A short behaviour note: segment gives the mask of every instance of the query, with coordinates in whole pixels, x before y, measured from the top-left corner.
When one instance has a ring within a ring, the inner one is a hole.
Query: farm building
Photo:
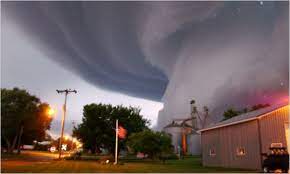
[[[210,121],[208,109],[205,105],[203,108],[203,112],[198,111],[197,107],[195,105],[195,101],[191,99],[190,103],[191,115],[184,119],[173,119],[172,122],[164,127],[163,130],[165,132],[171,136],[172,144],[174,148],[175,153],[179,153],[181,150],[182,154],[192,155],[200,155],[201,153],[201,137],[199,132],[197,131],[209,124]]]
[[[261,153],[269,153],[269,146],[278,145],[286,147],[289,149],[289,141],[288,137],[289,133],[289,105],[284,103],[285,104],[278,104],[254,111],[243,114],[232,118],[207,127],[198,131],[201,133],[202,155],[202,161],[204,166],[215,166],[237,168],[257,169],[261,169],[262,165],[262,157]]]
[[[200,134],[196,132],[196,130],[192,125],[192,118],[187,118],[189,119],[175,119],[169,124],[163,128],[163,131],[170,135],[171,136],[172,144],[174,147],[174,152],[178,154],[180,150],[183,154],[195,155],[199,155],[201,154],[200,141]]]

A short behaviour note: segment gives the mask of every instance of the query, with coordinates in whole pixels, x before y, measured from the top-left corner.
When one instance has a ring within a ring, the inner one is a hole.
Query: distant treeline
[[[266,103],[268,104],[259,104],[253,105],[253,106],[249,108],[245,108],[241,110],[238,110],[232,107],[226,110],[223,114],[224,117],[222,121],[226,120],[239,115],[242,114],[253,111],[263,108],[270,106],[270,104]]]

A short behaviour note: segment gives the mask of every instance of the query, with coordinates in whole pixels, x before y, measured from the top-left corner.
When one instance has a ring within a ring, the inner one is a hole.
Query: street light
[[[68,140],[69,138],[68,134],[67,136],[66,134],[64,137],[65,140]]]
[[[48,108],[47,113],[48,116],[52,116],[57,112],[52,108]]]

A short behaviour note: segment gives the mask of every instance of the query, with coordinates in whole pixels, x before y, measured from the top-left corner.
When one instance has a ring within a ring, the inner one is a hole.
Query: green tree
[[[267,107],[271,106],[270,105],[270,104],[265,103],[267,104],[259,104],[253,105],[250,109],[246,108],[245,108],[241,110],[235,110],[234,108],[230,108],[225,111],[223,115],[224,117],[223,121],[224,120],[226,120],[239,115],[245,113],[261,109]]]
[[[48,115],[48,111],[50,108],[49,104],[45,103],[41,103],[39,104],[38,104],[36,113],[35,113],[32,115],[31,115],[30,119],[26,121],[24,126],[25,128],[23,134],[22,143],[25,144],[31,144],[34,140],[41,141],[45,140],[46,136],[47,136],[46,131],[50,129],[50,125],[52,120],[52,117]]]
[[[6,148],[11,153],[17,144],[18,151],[20,154],[20,146],[23,142],[31,144],[33,140],[40,140],[44,139],[45,135],[45,131],[50,127],[51,117],[47,117],[46,112],[50,105],[41,102],[36,96],[31,95],[25,90],[15,88],[13,89],[1,89],[1,145]]]
[[[226,120],[236,116],[240,114],[241,113],[233,108],[230,108],[226,110],[223,115],[224,116],[224,120]]]
[[[263,108],[270,106],[270,104],[255,104],[257,105],[253,105],[251,108],[251,111],[257,110]]]
[[[73,129],[73,135],[79,138],[83,143],[83,147],[88,150],[90,150],[94,153],[100,151],[100,147],[101,148],[109,149],[107,150],[113,154],[115,145],[115,122],[117,118],[119,121],[119,125],[123,126],[127,131],[128,137],[131,133],[143,131],[143,130],[148,128],[149,121],[143,118],[140,114],[140,109],[131,107],[115,106],[103,104],[90,104],[84,106],[83,113],[82,123]],[[124,149],[126,139],[120,139],[119,144],[120,148]]]
[[[169,135],[165,133],[161,132],[154,132],[150,130],[146,130],[141,132],[132,134],[129,138],[127,144],[135,153],[140,152],[148,155],[149,158],[154,159],[159,158],[163,156],[166,156],[166,154],[172,154],[172,150],[171,139]]]

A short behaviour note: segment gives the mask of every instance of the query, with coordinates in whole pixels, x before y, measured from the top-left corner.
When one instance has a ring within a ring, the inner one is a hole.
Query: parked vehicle
[[[261,155],[265,157],[263,161],[262,167],[264,172],[266,173],[270,172],[274,172],[274,171],[279,169],[282,170],[283,173],[288,173],[289,167],[289,153],[288,153],[286,148],[284,147],[270,147],[269,150],[270,150],[270,154],[263,153],[263,154]]]

